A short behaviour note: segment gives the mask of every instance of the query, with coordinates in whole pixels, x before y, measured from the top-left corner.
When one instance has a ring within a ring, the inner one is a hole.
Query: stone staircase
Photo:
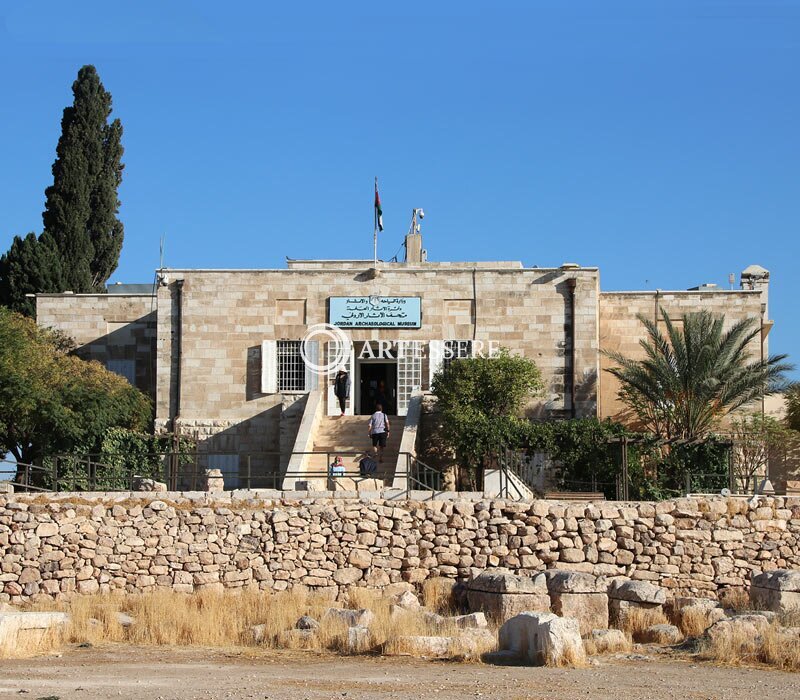
[[[359,455],[368,450],[372,451],[372,444],[367,432],[368,416],[347,416],[335,417],[325,416],[321,420],[315,434],[313,452],[318,454],[309,455],[307,466],[309,472],[325,472],[336,455],[342,455],[347,477],[359,477],[358,464]],[[405,421],[403,417],[389,416],[390,432],[386,447],[383,452],[383,461],[379,465],[376,477],[385,482],[392,479],[396,464]]]

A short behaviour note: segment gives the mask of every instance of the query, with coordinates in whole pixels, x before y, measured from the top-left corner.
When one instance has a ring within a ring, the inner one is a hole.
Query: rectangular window
[[[442,363],[443,368],[447,368],[453,360],[466,359],[472,357],[472,340],[447,340],[444,344],[443,360]]]
[[[301,355],[301,340],[278,340],[277,345],[277,392],[304,392],[306,388],[306,367]]]
[[[135,360],[130,359],[116,360],[109,359],[107,362],[107,369],[123,377],[128,380],[130,384],[135,386],[136,375]]]

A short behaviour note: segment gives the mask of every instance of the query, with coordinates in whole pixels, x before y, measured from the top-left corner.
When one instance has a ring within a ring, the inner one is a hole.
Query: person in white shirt
[[[329,472],[330,476],[335,477],[340,476],[344,476],[346,472],[342,457],[337,455],[332,463],[331,463]]]
[[[383,411],[383,407],[381,403],[377,403],[375,411],[369,419],[368,428],[368,433],[372,440],[372,444],[376,451],[378,462],[382,462],[383,451],[385,447],[390,430],[389,419]]]

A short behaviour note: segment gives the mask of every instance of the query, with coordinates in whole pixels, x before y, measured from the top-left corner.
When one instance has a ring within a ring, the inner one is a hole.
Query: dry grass
[[[249,629],[258,624],[265,625],[264,643],[274,643],[281,632],[291,628],[299,617],[306,612],[320,612],[328,603],[302,593],[280,593],[272,596],[251,592],[236,594],[225,594],[214,592],[202,592],[191,595],[183,595],[170,592],[157,592],[145,595],[121,597],[103,596],[76,597],[70,604],[71,624],[68,631],[68,641],[79,642],[124,641],[146,645],[207,646],[226,647],[252,643]],[[135,618],[135,623],[126,629],[115,619],[118,610]]]
[[[562,668],[585,668],[589,665],[585,655],[581,654],[578,648],[568,645],[555,664],[546,664]]]
[[[64,643],[85,643],[98,644],[119,642],[158,646],[191,646],[231,648],[245,646],[263,646],[278,648],[329,650],[341,653],[359,653],[374,649],[390,650],[401,636],[458,636],[461,632],[454,623],[436,623],[425,609],[392,612],[392,600],[377,592],[364,589],[352,589],[349,598],[349,609],[369,609],[375,617],[369,625],[369,643],[362,648],[352,650],[348,642],[348,626],[335,616],[324,616],[326,609],[334,606],[328,598],[303,592],[285,592],[273,594],[251,591],[237,593],[201,592],[193,594],[179,594],[168,591],[126,596],[114,595],[78,596],[68,602],[39,604],[29,609],[44,610],[63,610],[70,614],[70,622],[61,633],[53,634],[33,649],[18,651],[22,656],[49,651]],[[305,636],[294,630],[297,620],[305,614],[319,621],[321,625],[315,635]],[[128,615],[136,621],[125,628],[118,619],[119,612]],[[466,641],[463,648],[454,649],[454,655],[467,657],[470,646]],[[253,634],[254,626],[262,626],[258,641]],[[440,609],[445,598],[439,595]]]
[[[796,627],[800,628],[800,610],[796,610],[796,611],[780,613],[778,616],[778,620],[781,626],[786,627]]]
[[[51,652],[61,646],[64,640],[64,630],[59,627],[47,630],[24,630],[17,633],[14,643],[6,642],[0,645],[0,659],[21,658],[27,658]]]
[[[453,594],[455,582],[451,579],[440,577],[428,578],[423,584],[422,597],[423,603],[426,607],[435,612],[443,615],[456,614],[456,605]]]
[[[778,625],[772,624],[762,635],[754,636],[734,627],[730,634],[707,641],[701,651],[701,657],[726,665],[741,665],[764,664],[787,671],[800,671],[800,638],[783,633]]]
[[[632,652],[633,646],[632,641],[629,634],[625,634],[624,639],[616,643],[611,642],[604,640],[598,645],[598,641],[589,636],[583,640],[584,646],[587,656],[594,656],[604,654]]]
[[[639,634],[649,627],[655,625],[668,623],[668,620],[661,609],[630,608],[624,615],[620,629],[630,636],[635,639]]]
[[[688,606],[674,613],[673,618],[673,622],[681,631],[685,638],[696,638],[702,636],[711,624],[709,617],[710,610],[700,606]]]
[[[723,608],[730,609],[739,612],[754,609],[750,601],[748,591],[742,588],[728,588],[719,595],[719,600]]]

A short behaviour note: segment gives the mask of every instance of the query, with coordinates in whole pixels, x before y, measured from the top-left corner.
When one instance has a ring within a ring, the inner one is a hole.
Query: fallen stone
[[[788,613],[800,611],[800,571],[780,570],[775,570],[758,574],[754,574],[751,579],[750,598],[753,607],[780,613]]]
[[[594,629],[607,628],[609,623],[609,605],[606,580],[586,573],[563,571],[547,573],[547,585],[551,601],[551,610],[558,615],[579,620],[581,635],[587,635]]]
[[[167,492],[167,483],[160,482],[148,477],[134,476],[132,480],[132,490],[144,492]]]
[[[124,628],[128,628],[135,624],[135,618],[125,613],[117,612],[116,617],[117,622]]]
[[[43,638],[45,633],[49,630],[58,628],[66,624],[69,620],[69,616],[62,612],[5,612],[0,614],[0,646],[13,646],[17,644],[21,637],[36,640]]]
[[[608,593],[609,599],[614,599],[640,603],[644,603],[656,605],[663,605],[666,601],[666,592],[660,587],[646,581],[634,580],[625,580],[615,579],[611,583],[608,589]]]
[[[676,597],[672,599],[671,605],[673,610],[677,612],[687,608],[699,608],[709,610],[721,607],[717,600],[707,598],[685,597]]]
[[[412,635],[398,637],[394,646],[395,653],[417,657],[434,658],[449,658],[450,650],[452,643],[452,638],[448,637]]]
[[[368,627],[374,622],[374,613],[367,609],[362,609],[356,610],[336,608],[328,608],[323,616],[323,620],[335,620],[345,624],[348,628],[357,626]]]
[[[464,629],[484,629],[488,628],[488,622],[484,613],[482,612],[478,612],[449,618],[444,618],[446,621],[454,623],[458,627]]]
[[[393,604],[398,607],[407,610],[417,610],[422,607],[416,595],[409,591],[404,591],[394,598]]]
[[[476,659],[497,648],[497,639],[495,634],[489,629],[477,628],[463,629],[458,635],[452,638],[450,650],[450,656],[467,659]]]
[[[484,571],[472,579],[467,585],[468,590],[475,591],[497,593],[528,594],[540,594],[547,591],[547,582],[543,573],[535,576],[525,576],[512,574],[507,571]]]
[[[579,623],[576,619],[562,618],[552,613],[534,612],[526,612],[512,618],[503,624],[499,632],[499,649],[515,652],[522,661],[538,665],[558,666],[563,665],[579,665],[585,663],[586,655],[580,633]]]
[[[366,652],[370,647],[371,636],[369,630],[366,626],[358,625],[348,627],[347,651],[354,654]]]
[[[467,584],[467,598],[469,609],[476,612],[481,611],[499,624],[525,611],[550,611],[550,601],[545,578],[542,573],[535,576],[521,576],[503,572],[484,571]]]
[[[445,624],[445,623],[448,618],[433,612],[423,612],[423,618],[427,624],[435,627],[439,627]],[[404,614],[408,614],[408,610],[403,610]]]
[[[770,625],[770,621],[764,615],[750,614],[741,614],[715,623],[706,630],[706,636],[713,641],[716,641],[730,637],[734,635],[740,638],[747,638],[754,639],[765,632]]]
[[[676,626],[669,624],[657,624],[646,628],[636,635],[636,640],[642,643],[647,643],[667,645],[679,644],[684,638],[680,631]]]
[[[574,594],[589,593],[607,593],[607,583],[605,577],[597,577],[588,573],[569,571],[547,571],[545,575],[547,589],[550,594],[557,593],[561,594],[566,593]]]
[[[306,630],[318,630],[320,627],[320,623],[312,617],[304,615],[299,618],[295,624],[295,629]]]
[[[211,493],[220,494],[224,492],[224,475],[220,469],[206,469],[202,481],[202,490]]]

